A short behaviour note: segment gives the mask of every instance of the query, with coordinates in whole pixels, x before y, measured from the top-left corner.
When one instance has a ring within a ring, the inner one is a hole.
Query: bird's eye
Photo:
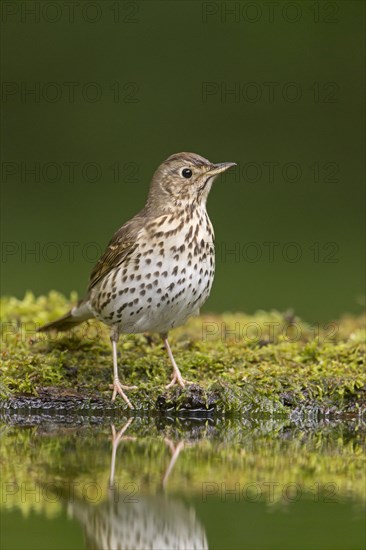
[[[188,168],[183,168],[181,172],[181,174],[183,177],[188,179],[191,178],[192,174],[192,170]]]

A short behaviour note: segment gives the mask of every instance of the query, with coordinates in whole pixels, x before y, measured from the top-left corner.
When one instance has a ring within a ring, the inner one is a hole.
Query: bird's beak
[[[230,162],[225,162],[227,163],[222,163],[214,164],[210,167],[207,173],[211,176],[217,175],[223,172],[232,167],[237,165],[236,163]]]

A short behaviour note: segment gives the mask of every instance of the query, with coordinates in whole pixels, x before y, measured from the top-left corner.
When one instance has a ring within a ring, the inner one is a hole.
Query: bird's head
[[[202,157],[194,153],[183,152],[172,155],[160,165],[154,174],[150,187],[149,202],[161,202],[164,204],[184,205],[195,202],[202,203],[206,202],[213,181],[220,174],[236,164],[232,162],[214,164]]]

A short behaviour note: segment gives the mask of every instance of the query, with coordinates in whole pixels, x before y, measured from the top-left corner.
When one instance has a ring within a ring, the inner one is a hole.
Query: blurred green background
[[[83,293],[93,264],[115,230],[143,206],[153,170],[172,153],[192,150],[214,161],[237,161],[238,168],[215,182],[207,208],[216,231],[217,259],[216,281],[205,311],[276,309],[293,308],[297,314],[312,322],[324,322],[345,312],[360,312],[364,295],[364,3],[357,1],[319,2],[288,2],[110,1],[66,3],[65,2],[2,2],[2,98],[2,293],[21,297],[28,288],[38,295],[52,289]]]

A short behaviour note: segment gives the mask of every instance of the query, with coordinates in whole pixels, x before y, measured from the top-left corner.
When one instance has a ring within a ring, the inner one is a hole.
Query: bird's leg
[[[134,419],[132,416],[127,422],[121,429],[117,435],[115,428],[113,424],[111,425],[112,435],[112,451],[111,462],[110,475],[109,486],[112,488],[114,484],[115,468],[116,456],[116,452],[119,444],[122,439],[129,440],[135,440],[135,437],[128,437],[124,436],[124,434]]]
[[[173,375],[172,379],[170,383],[166,385],[166,388],[169,388],[176,384],[178,384],[182,387],[184,388],[186,383],[191,383],[185,380],[184,380],[178,367],[176,363],[173,355],[168,341],[167,334],[162,334],[161,336],[173,367]]]
[[[113,328],[111,332],[111,338],[113,354],[113,383],[110,387],[113,389],[112,402],[115,400],[117,393],[121,395],[124,400],[131,409],[135,409],[134,408],[127,396],[123,390],[136,389],[136,386],[128,386],[122,385],[119,379],[118,371],[117,352],[117,344],[119,337],[118,331]]]
[[[163,477],[162,481],[162,485],[163,489],[165,489],[167,484],[168,479],[178,457],[185,445],[184,441],[181,441],[175,446],[173,442],[169,439],[168,438],[164,438],[164,442],[169,446],[171,453],[171,459]]]

